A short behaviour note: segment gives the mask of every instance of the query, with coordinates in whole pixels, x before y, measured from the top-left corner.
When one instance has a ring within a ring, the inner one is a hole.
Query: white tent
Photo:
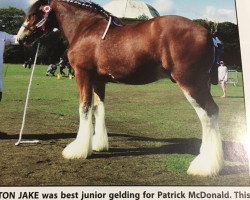
[[[119,18],[128,18],[137,19],[141,17],[146,17],[149,19],[153,18],[154,17],[159,16],[159,14],[156,10],[156,9],[142,1],[138,0],[112,0],[111,2],[105,5],[104,6],[105,11],[106,10],[115,16]]]

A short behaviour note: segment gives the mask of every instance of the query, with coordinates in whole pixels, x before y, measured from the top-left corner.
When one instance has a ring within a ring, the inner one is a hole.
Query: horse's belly
[[[128,72],[121,73],[116,75],[117,74],[112,75],[112,77],[111,77],[114,82],[118,82],[127,84],[138,85],[151,83],[158,80],[160,76],[161,72],[161,66],[155,65],[150,65],[148,66],[143,66],[137,67],[133,70]]]

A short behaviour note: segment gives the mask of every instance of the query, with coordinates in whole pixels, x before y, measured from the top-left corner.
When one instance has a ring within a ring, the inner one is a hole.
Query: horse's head
[[[33,44],[43,36],[55,28],[55,24],[53,22],[53,16],[52,10],[48,1],[49,0],[39,0],[33,4],[28,12],[24,22],[17,35],[17,39],[19,43],[28,46]]]

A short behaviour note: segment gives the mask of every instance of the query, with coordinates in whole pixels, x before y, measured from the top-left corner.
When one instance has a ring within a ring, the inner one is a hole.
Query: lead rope
[[[29,83],[28,88],[26,99],[26,101],[24,109],[22,124],[21,129],[19,135],[19,139],[15,144],[17,147],[19,144],[28,143],[38,143],[39,141],[39,140],[23,141],[22,140],[23,129],[24,129],[26,119],[26,115],[28,104],[29,97],[30,93],[30,90],[32,82],[34,72],[36,64],[38,53],[40,45],[40,43],[38,43],[38,44],[35,57],[33,66],[31,74]]]
[[[102,40],[104,40],[108,31],[109,28],[111,24],[112,18],[110,15],[109,20],[107,26],[104,33],[102,37]]]

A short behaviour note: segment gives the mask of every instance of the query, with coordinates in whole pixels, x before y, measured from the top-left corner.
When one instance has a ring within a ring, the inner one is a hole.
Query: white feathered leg
[[[87,112],[85,112],[83,106],[80,106],[79,110],[80,120],[80,124],[78,133],[76,139],[72,142],[64,149],[62,153],[64,157],[64,158],[68,159],[81,158],[86,158],[91,155],[92,151],[92,141],[93,133],[92,114],[92,107],[89,108]]]
[[[107,151],[109,147],[108,141],[108,137],[105,122],[105,110],[104,103],[98,99],[96,103],[94,112],[95,118],[95,133],[93,139],[93,150],[96,151]]]
[[[185,95],[188,100],[194,108],[196,111],[201,122],[202,126],[202,142],[200,150],[200,154],[193,160],[187,172],[192,175],[209,176],[217,175],[221,169],[223,165],[223,155],[222,144],[219,130],[218,121],[218,116],[219,115],[215,114],[211,116],[208,116],[207,112],[199,106],[195,100],[186,92],[184,92]]]

